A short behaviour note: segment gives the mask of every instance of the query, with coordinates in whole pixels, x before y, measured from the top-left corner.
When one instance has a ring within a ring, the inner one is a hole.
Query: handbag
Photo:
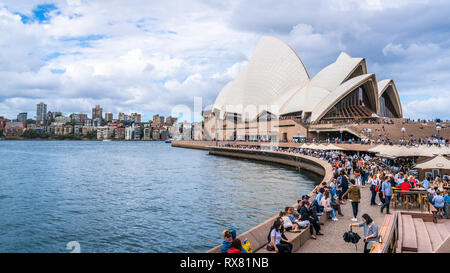
[[[267,250],[270,251],[274,251],[275,250],[273,246],[271,244],[267,244],[266,247]]]

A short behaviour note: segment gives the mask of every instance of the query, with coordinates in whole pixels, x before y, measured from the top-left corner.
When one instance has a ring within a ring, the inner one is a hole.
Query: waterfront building
[[[74,129],[72,125],[64,125],[64,133],[63,133],[64,135],[73,133],[74,132],[73,129]]]
[[[82,134],[82,131],[83,125],[77,124],[76,123],[73,127],[73,132],[77,134],[77,133]]]
[[[175,139],[181,139],[181,137],[180,130],[181,132],[180,124],[176,123],[171,126],[168,127],[168,129],[169,137]]]
[[[141,130],[139,126],[135,126],[134,128],[133,135],[133,139],[136,140],[140,140],[141,138]]]
[[[41,125],[44,125],[47,119],[47,104],[43,103],[45,102],[39,102],[41,103],[37,104],[36,113],[36,122]]]
[[[311,124],[336,123],[345,123],[351,121],[359,121],[370,122],[385,117],[402,118],[402,108],[396,87],[393,80],[389,79],[377,82],[375,74],[368,73],[365,58],[355,58],[344,52],[339,55],[335,62],[327,66],[311,78],[298,55],[285,43],[277,38],[264,36],[257,45],[247,65],[240,71],[238,75],[221,90],[216,99],[210,112],[205,111],[205,137],[210,139],[227,140],[266,140],[291,141],[296,137],[305,137],[309,132],[307,127]],[[337,128],[324,128],[326,132],[335,132]],[[315,134],[319,135],[322,129]]]
[[[83,126],[82,129],[82,131],[81,131],[83,135],[87,135],[90,132],[96,131],[96,127],[90,126]]]
[[[22,136],[22,135],[26,128],[26,122],[12,121],[8,121],[4,127],[3,130],[3,135],[6,136],[11,136],[15,137]]]
[[[169,134],[168,130],[162,129],[164,130],[160,130],[159,133],[159,137],[161,140],[165,140],[169,139]]]
[[[19,113],[17,116],[17,121],[22,122],[26,122],[27,120],[27,113],[25,112],[23,113]]]
[[[92,109],[92,118],[93,120],[98,119],[102,120],[103,116],[103,109],[99,106],[101,105],[97,105],[93,108]]]
[[[114,133],[115,139],[121,140],[125,139],[125,128],[121,127],[119,127],[114,129]]]
[[[97,127],[97,139],[100,140],[107,139],[111,139],[114,131],[115,127],[109,126],[100,126],[102,127]]]
[[[54,135],[60,136],[64,134],[64,124],[55,123],[51,123],[53,124],[49,127],[51,127],[51,131],[52,131]]]
[[[135,126],[127,126],[125,129],[125,140],[131,140],[133,139],[134,127]]]
[[[156,130],[152,132],[152,139],[157,140],[161,139],[160,138],[160,135],[159,130]]]
[[[151,128],[146,127],[145,129],[144,127],[143,134],[143,140],[151,140],[151,132],[152,132]]]
[[[182,125],[182,129],[181,127],[182,132],[181,134],[182,140],[191,140],[193,139],[192,135],[193,131],[192,128],[192,124],[187,122],[183,122]]]

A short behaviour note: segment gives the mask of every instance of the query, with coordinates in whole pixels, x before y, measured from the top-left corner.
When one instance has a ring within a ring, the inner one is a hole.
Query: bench
[[[293,246],[292,250],[293,252],[297,250],[311,237],[310,232],[310,228],[308,227],[304,229],[303,229],[299,232],[285,232],[286,237],[290,240]],[[252,249],[254,249],[254,253],[277,253],[274,251],[268,251],[266,247],[267,243],[268,244],[267,240],[267,236],[269,231],[270,226],[267,230],[265,230],[266,234],[264,238],[266,242],[257,249],[256,248],[256,252],[252,245]],[[320,216],[318,216],[320,222],[323,223],[327,221],[328,217],[329,216],[325,213]]]
[[[372,247],[370,252],[373,253],[383,253],[383,250],[386,244],[388,244],[391,242],[387,242],[388,239],[394,224],[395,214],[391,214],[389,215],[385,215],[383,223],[380,229],[378,234],[381,239],[381,242],[376,242]]]

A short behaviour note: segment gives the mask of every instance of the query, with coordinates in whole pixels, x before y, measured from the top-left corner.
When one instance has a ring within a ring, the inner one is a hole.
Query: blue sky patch
[[[62,74],[66,72],[66,69],[51,69],[50,71],[54,74]]]
[[[51,17],[50,15],[52,11],[56,11],[55,14],[60,14],[55,4],[40,4],[42,5],[37,5],[32,11],[30,15],[22,14],[24,13],[17,12],[14,14],[18,14],[21,18],[22,23],[27,24],[37,22],[41,24],[48,23],[50,22]]]

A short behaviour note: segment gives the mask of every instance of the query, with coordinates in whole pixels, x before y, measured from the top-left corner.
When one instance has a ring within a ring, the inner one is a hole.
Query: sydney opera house
[[[274,37],[264,36],[260,40],[248,63],[239,73],[236,78],[227,84],[219,93],[212,108],[205,117],[207,131],[212,138],[229,140],[244,139],[260,140],[277,139],[291,140],[295,136],[306,136],[308,130],[307,125],[316,124],[348,122],[350,120],[363,122],[383,118],[402,118],[402,109],[399,96],[393,80],[389,79],[378,81],[375,75],[367,71],[365,58],[355,58],[343,52],[337,57],[336,61],[323,69],[312,78],[300,58],[292,48],[284,42]],[[275,126],[270,122],[277,121]]]

